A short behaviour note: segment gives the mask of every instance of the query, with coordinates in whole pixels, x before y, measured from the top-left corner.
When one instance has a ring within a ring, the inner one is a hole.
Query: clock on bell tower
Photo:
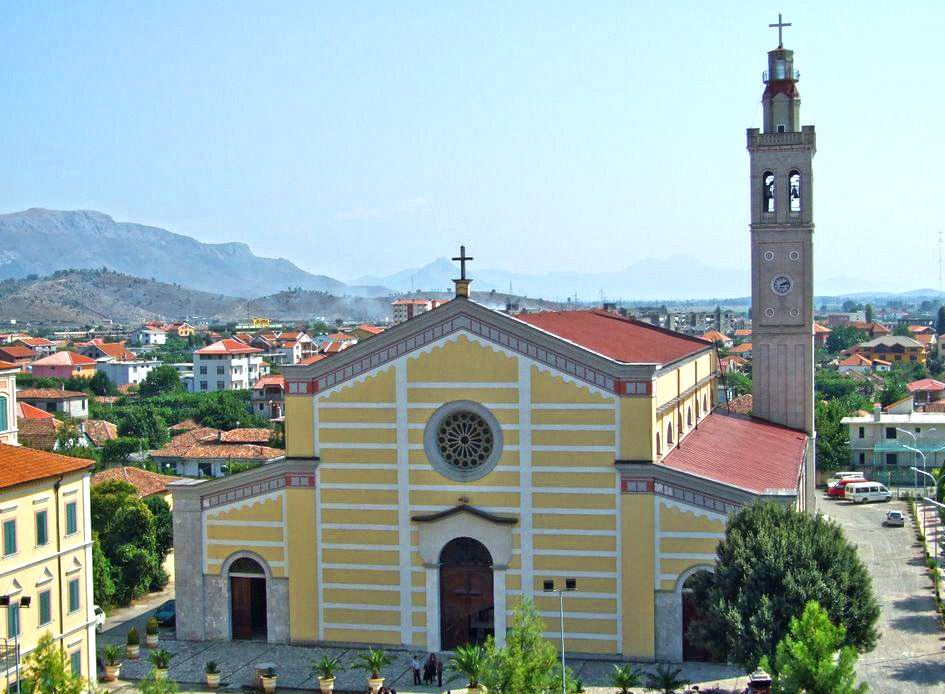
[[[793,51],[783,48],[780,31],[786,26],[778,16],[779,46],[768,53],[768,68],[763,75],[763,129],[754,128],[747,130],[747,147],[750,155],[752,302],[752,336],[753,416],[814,434],[813,393],[813,199],[812,162],[816,147],[814,126],[800,126],[799,72],[794,68]]]

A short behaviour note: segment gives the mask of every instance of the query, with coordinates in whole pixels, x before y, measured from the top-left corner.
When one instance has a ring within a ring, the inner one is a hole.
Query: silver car
[[[896,510],[891,510],[887,512],[883,525],[888,526],[897,526],[902,527],[905,523],[905,517],[902,511]]]

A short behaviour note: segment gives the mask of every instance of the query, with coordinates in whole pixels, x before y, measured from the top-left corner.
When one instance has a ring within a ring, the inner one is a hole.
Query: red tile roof
[[[14,363],[9,362],[0,360],[0,371],[9,370],[13,369],[20,370],[20,366]]]
[[[753,403],[753,395],[749,393],[737,396],[728,402],[725,407],[728,411],[738,414],[748,416],[751,414]]]
[[[749,336],[753,333],[750,328],[745,328],[741,329],[737,329],[735,332],[735,337],[744,337]]]
[[[716,330],[711,330],[706,332],[702,335],[702,339],[708,340],[714,342],[727,342],[733,339]]]
[[[137,359],[136,355],[125,347],[122,343],[103,343],[94,345],[95,347],[106,355],[114,358],[120,361],[133,361]]]
[[[228,354],[246,354],[263,352],[263,350],[249,346],[237,340],[230,338],[225,338],[199,350],[196,350],[195,354],[205,355]]]
[[[0,347],[0,354],[8,358],[19,359],[32,358],[36,356],[36,353],[28,347],[21,345],[11,344]]]
[[[41,337],[21,337],[16,339],[21,342],[25,345],[30,347],[41,346],[52,346],[55,344],[48,339]]]
[[[227,443],[249,443],[268,444],[270,437],[274,432],[272,430],[264,428],[239,428],[228,431],[221,432],[220,441]]]
[[[167,483],[181,479],[180,477],[159,474],[131,466],[119,466],[104,470],[94,475],[91,480],[92,486],[108,481],[124,481],[134,486],[140,497],[144,497],[167,492],[166,487]]]
[[[359,325],[357,329],[373,334],[378,334],[382,333],[386,329],[367,324]]]
[[[64,422],[54,418],[17,419],[19,442],[24,446],[35,449],[50,450],[54,448],[59,430],[65,426]]]
[[[821,323],[814,322],[813,325],[814,333],[829,333],[833,331],[829,328],[820,324]]]
[[[88,398],[88,393],[76,391],[71,391],[55,388],[27,388],[17,390],[17,397],[22,399],[43,400],[60,400],[78,398]]]
[[[920,392],[936,392],[945,391],[945,383],[929,378],[925,378],[912,382],[907,385],[907,388],[910,393]]]
[[[60,455],[7,444],[0,444],[0,469],[4,470],[0,478],[0,490],[27,482],[53,477],[58,475],[90,469],[94,461]]]
[[[199,443],[183,448],[176,448],[166,447],[152,453],[153,457],[193,458],[210,459],[233,459],[266,461],[285,456],[285,450],[260,445],[246,444],[208,443]]]
[[[301,365],[310,365],[327,357],[323,354],[316,354],[303,359],[298,363]]]
[[[34,366],[64,366],[95,365],[95,360],[71,351],[62,351],[50,355],[38,360],[33,363]]]
[[[747,342],[736,346],[732,348],[731,352],[736,355],[748,352],[752,350],[752,342]]]
[[[179,423],[171,426],[170,425],[169,430],[174,431],[188,431],[199,428],[199,425],[192,419],[187,419]]]
[[[283,375],[278,374],[276,375],[269,375],[261,377],[253,384],[252,389],[255,390],[260,390],[268,386],[277,386],[283,388],[285,387],[285,379]]]
[[[81,429],[89,438],[94,446],[98,447],[103,446],[106,441],[118,439],[118,430],[115,424],[106,420],[102,420],[88,419],[80,424]]]
[[[802,432],[761,420],[715,410],[699,424],[698,428],[686,436],[658,465],[759,494],[772,493],[776,490],[796,490],[802,468],[808,437]]]
[[[838,365],[847,366],[871,366],[873,361],[859,354],[852,354],[849,358],[838,361]]]
[[[17,407],[17,419],[49,419],[54,418],[54,414],[38,408],[25,402],[18,402],[16,403]]]
[[[587,310],[518,314],[514,318],[615,361],[625,363],[669,363],[713,347],[711,342],[654,326],[600,310]]]

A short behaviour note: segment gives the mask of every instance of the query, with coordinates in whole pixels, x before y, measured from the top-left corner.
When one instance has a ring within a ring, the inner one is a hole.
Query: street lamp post
[[[567,694],[565,660],[565,636],[564,621],[563,598],[564,592],[572,592],[576,590],[576,578],[566,578],[564,589],[556,589],[554,580],[543,580],[543,591],[547,593],[558,593],[559,597],[560,630],[561,644],[561,663],[562,685],[562,694]]]
[[[18,640],[20,629],[20,615],[19,610],[22,608],[29,608],[31,603],[31,596],[22,596],[19,601],[13,601],[9,595],[4,595],[0,597],[0,607],[6,608],[7,616],[7,623],[10,624],[9,613],[10,609],[15,609],[15,617],[14,648],[16,686],[16,693],[20,694],[20,658]]]
[[[895,430],[899,432],[907,435],[912,438],[913,446],[911,448],[903,444],[903,447],[918,453],[917,434],[902,428],[896,426]],[[936,430],[935,426],[928,429],[929,430],[920,431],[918,435],[920,436],[924,433],[928,433]],[[922,455],[923,461],[923,469],[927,468],[926,467],[925,455]],[[917,474],[915,477],[915,486],[917,486]]]
[[[928,502],[941,509],[945,509],[945,504],[943,504],[927,497],[923,497],[924,501]],[[938,549],[936,543],[936,562],[938,562]]]

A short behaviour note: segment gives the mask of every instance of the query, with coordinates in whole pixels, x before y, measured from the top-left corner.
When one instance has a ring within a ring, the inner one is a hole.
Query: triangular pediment
[[[413,515],[412,520],[416,522],[434,522],[462,513],[466,513],[495,524],[500,525],[515,525],[518,521],[517,517],[494,514],[476,507],[465,504],[460,504],[453,507],[437,512],[430,514]]]

